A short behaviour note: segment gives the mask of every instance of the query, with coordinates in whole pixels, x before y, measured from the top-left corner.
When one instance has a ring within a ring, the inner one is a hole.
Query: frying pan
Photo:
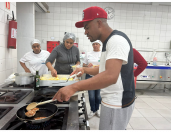
[[[23,124],[28,122],[29,123],[36,124],[48,121],[49,120],[56,114],[58,110],[57,106],[53,104],[48,103],[43,105],[37,106],[38,109],[39,107],[39,111],[37,111],[34,117],[30,117],[30,118],[26,116],[25,115],[26,111],[27,112],[26,108],[27,106],[28,105],[24,106],[17,111],[16,116],[18,118],[22,121],[20,122],[14,126],[9,129],[9,130],[13,130],[17,128],[19,126]],[[47,117],[42,119],[36,120],[33,119],[38,117]]]

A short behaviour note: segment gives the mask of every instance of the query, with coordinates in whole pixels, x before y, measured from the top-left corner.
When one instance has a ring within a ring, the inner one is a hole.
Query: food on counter
[[[24,114],[28,117],[33,117],[36,113],[36,111],[34,110],[30,110]]]
[[[60,80],[67,80],[67,78],[63,77],[65,78],[61,78]]]
[[[41,77],[40,80],[47,80],[47,78],[43,77]]]
[[[73,78],[70,78],[69,81],[73,81]]]
[[[52,77],[48,78],[44,77],[41,77],[40,80],[61,80],[57,77]]]
[[[40,77],[40,80],[67,80],[67,77],[61,77],[63,78],[55,77],[49,77],[51,78],[47,77]],[[75,79],[71,78],[70,77],[69,81],[73,81]]]
[[[59,78],[57,77],[52,77],[47,80],[59,80]]]
[[[38,120],[46,118],[47,117],[38,117],[33,119]]]

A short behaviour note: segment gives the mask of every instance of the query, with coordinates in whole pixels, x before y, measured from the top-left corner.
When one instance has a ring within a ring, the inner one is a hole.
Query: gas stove
[[[22,97],[18,96],[14,97],[20,101],[13,101],[9,103],[7,103],[7,97],[6,99],[6,103],[0,103],[0,107],[12,107],[14,108],[5,112],[3,111],[5,114],[0,120],[0,130],[90,130],[87,113],[85,100],[84,93],[83,93],[81,98],[79,99],[78,100],[78,95],[71,97],[69,101],[65,102],[61,102],[63,103],[57,101],[53,102],[58,108],[59,110],[55,116],[46,122],[37,124],[33,124],[29,122],[25,123],[20,120],[16,117],[16,112],[22,107],[32,102],[40,102],[48,100],[52,98],[59,89],[59,87],[41,87],[40,90],[36,91],[35,92],[33,88],[26,87],[28,88],[9,86],[5,86],[7,87],[0,88],[1,93],[0,97],[2,97],[6,95],[11,95],[13,98],[13,96],[19,94],[17,93],[21,93]],[[81,111],[83,112],[78,112]]]

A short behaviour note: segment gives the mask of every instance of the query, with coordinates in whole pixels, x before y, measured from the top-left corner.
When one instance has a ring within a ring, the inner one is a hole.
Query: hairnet
[[[63,41],[67,40],[68,39],[73,39],[71,40],[75,41],[75,37],[76,38],[74,33],[66,33],[63,39]]]
[[[102,45],[102,42],[99,40],[95,40],[97,41],[92,42],[93,45],[93,43],[97,43],[101,45]]]
[[[38,39],[34,39],[31,43],[31,48],[33,44],[38,43],[40,46],[41,44],[41,43]]]

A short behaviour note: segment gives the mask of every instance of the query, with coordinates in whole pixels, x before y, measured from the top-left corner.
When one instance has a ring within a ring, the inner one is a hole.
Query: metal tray
[[[40,80],[40,86],[67,86],[80,81],[80,77],[75,77],[73,80],[73,81],[68,80],[68,82],[65,81],[67,80]],[[58,75],[58,77],[59,79],[62,78],[68,78],[70,75],[65,74],[62,74]],[[49,74],[45,74],[42,76],[47,77],[53,77]]]

